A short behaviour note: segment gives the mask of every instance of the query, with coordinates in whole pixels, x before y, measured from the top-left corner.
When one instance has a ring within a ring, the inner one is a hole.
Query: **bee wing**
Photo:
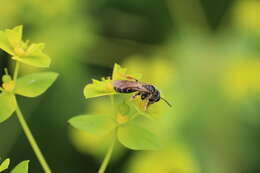
[[[114,80],[113,82],[112,80],[112,85],[117,88],[123,89],[130,88],[136,91],[146,92],[150,92],[145,88],[143,87],[142,83],[134,81],[122,80]]]

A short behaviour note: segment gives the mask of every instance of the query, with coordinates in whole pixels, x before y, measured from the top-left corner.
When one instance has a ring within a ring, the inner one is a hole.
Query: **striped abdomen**
[[[114,80],[112,83],[113,86],[116,92],[123,93],[130,93],[138,91],[149,91],[145,88],[143,88],[141,83],[135,81],[121,80]]]
[[[114,87],[115,91],[121,93],[129,93],[136,92],[136,90],[132,88],[120,88]]]

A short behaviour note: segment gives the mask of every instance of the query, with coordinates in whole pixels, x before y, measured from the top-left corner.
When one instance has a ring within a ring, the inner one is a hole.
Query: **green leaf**
[[[36,73],[24,76],[18,79],[16,84],[15,93],[23,96],[30,97],[35,97],[40,95],[46,91],[52,84],[56,79],[58,76],[58,74],[54,72],[38,72],[40,73]]]
[[[28,172],[28,168],[29,160],[25,160],[27,161],[23,161],[18,164],[11,172],[12,173],[27,173]]]
[[[45,54],[42,52],[44,48],[44,44],[43,43],[40,43],[36,44],[31,44],[26,51],[25,56],[14,56],[12,57],[13,59],[21,62],[26,64],[38,67],[49,67],[51,61],[50,57]]]
[[[0,172],[4,171],[4,170],[8,169],[10,163],[10,159],[8,158],[6,159],[1,163],[0,168]]]
[[[0,49],[4,50],[6,52],[11,55],[14,55],[13,49],[14,51],[14,49],[8,40],[8,38],[6,36],[5,32],[1,31],[0,32]]]
[[[126,80],[137,79],[137,80],[141,79],[142,75],[137,73],[133,74],[134,73],[129,74],[131,73],[127,73],[127,68],[123,68],[119,65],[118,64],[114,64],[113,72],[112,76],[112,80]]]
[[[73,127],[80,130],[83,130],[90,133],[94,134],[103,135],[108,133],[116,127],[117,125],[116,123],[111,116],[105,115],[79,115],[81,116],[77,116],[70,119],[69,122],[71,125]]]
[[[10,29],[5,30],[5,33],[7,38],[9,42],[12,46],[13,47],[21,46],[19,45],[22,41],[22,37],[23,27],[22,25],[18,26],[14,27],[16,28]]]
[[[135,125],[130,124],[126,124],[121,126],[118,128],[118,134],[117,132],[118,139],[124,146],[133,150],[155,150],[159,148],[160,147],[158,139],[154,134],[147,130],[143,128],[139,127]]]
[[[116,94],[115,90],[114,90],[112,85],[111,80],[105,80],[101,81],[95,80],[93,78],[93,83],[89,84],[86,85],[84,89],[84,96],[87,98],[91,98],[100,96],[111,95]]]
[[[22,33],[23,27],[21,25],[11,29],[7,29],[3,31],[0,31],[0,48],[2,49],[11,55],[15,56],[14,55],[14,50],[16,47],[20,47],[22,44]]]
[[[16,105],[15,96],[13,94],[5,92],[4,92],[0,94],[0,123],[8,119],[12,114],[15,110],[16,109]]]

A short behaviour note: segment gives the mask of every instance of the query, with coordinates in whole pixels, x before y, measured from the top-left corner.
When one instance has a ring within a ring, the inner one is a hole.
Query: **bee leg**
[[[148,99],[150,97],[148,93],[141,92],[140,95],[141,95],[141,99],[144,100]]]
[[[147,100],[144,107],[145,112],[146,112],[150,104],[149,100]]]
[[[146,112],[148,108],[151,103],[150,101],[149,101],[152,96],[152,94],[151,94],[147,96],[146,95],[145,101],[146,99],[145,107],[144,105],[144,109]]]
[[[131,97],[131,100],[135,99],[135,98],[142,93],[138,92],[136,94]]]

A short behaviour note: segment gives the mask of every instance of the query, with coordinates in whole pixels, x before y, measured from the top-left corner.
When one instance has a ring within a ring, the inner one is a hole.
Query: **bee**
[[[145,101],[146,101],[145,108],[146,111],[148,107],[148,106],[154,103],[159,101],[161,99],[167,103],[169,107],[172,107],[172,105],[166,100],[160,96],[160,93],[153,85],[145,83],[139,82],[139,81],[135,79],[135,81],[125,80],[116,80],[112,81],[112,85],[113,85],[115,91],[119,93],[132,93],[136,92],[135,95],[132,96],[133,99],[140,95],[141,99]]]

